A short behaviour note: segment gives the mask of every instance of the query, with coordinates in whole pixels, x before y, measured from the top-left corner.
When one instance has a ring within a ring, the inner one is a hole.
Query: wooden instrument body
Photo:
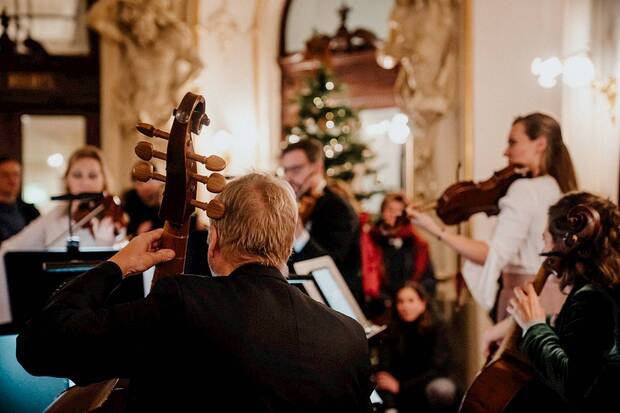
[[[521,352],[506,351],[499,357],[494,358],[477,376],[469,388],[461,404],[459,412],[464,413],[496,413],[506,411],[515,397],[537,377],[533,368]]]

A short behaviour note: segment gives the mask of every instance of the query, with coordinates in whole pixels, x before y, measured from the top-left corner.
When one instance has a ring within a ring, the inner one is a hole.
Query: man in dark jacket
[[[295,235],[294,251],[290,261],[297,262],[324,255],[331,256],[355,297],[362,305],[361,283],[360,230],[359,219],[351,204],[327,185],[324,176],[324,162],[322,145],[317,140],[307,139],[288,145],[282,152],[280,163],[284,170],[284,176],[294,189],[301,207],[310,209],[309,214],[300,209],[300,214],[305,217],[305,222],[299,220]],[[311,204],[309,208],[303,204]]]
[[[16,234],[20,231],[33,220],[40,215],[39,211],[31,204],[25,202],[19,197],[22,176],[21,165],[17,159],[6,155],[0,155],[0,243],[5,240]]]
[[[208,262],[215,277],[180,275],[160,279],[145,299],[120,305],[107,305],[106,299],[123,278],[174,257],[174,251],[151,249],[161,236],[162,229],[140,234],[107,262],[75,279],[60,290],[41,313],[32,318],[18,338],[17,359],[32,374],[68,377],[81,385],[116,377],[130,377],[129,410],[141,411],[353,412],[368,411],[370,390],[368,348],[363,329],[357,322],[318,303],[288,284],[283,274],[293,241],[297,215],[294,193],[284,181],[263,174],[250,174],[232,181],[218,197],[225,204],[226,214],[222,219],[213,221],[209,234]]]

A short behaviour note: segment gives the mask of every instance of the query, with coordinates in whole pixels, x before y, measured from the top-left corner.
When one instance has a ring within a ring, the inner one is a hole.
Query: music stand
[[[297,262],[293,264],[296,273],[301,274],[308,274],[314,279],[328,306],[354,319],[360,323],[364,329],[368,339],[376,336],[387,329],[387,325],[377,325],[367,318],[352,294],[340,272],[331,258],[328,255]]]
[[[312,298],[316,301],[321,303],[327,305],[325,297],[321,291],[315,280],[313,276],[295,275],[289,275],[287,279],[288,283],[300,289],[304,293]]]
[[[36,312],[43,307],[56,289],[62,284],[90,269],[109,258],[118,251],[110,249],[95,249],[76,252],[66,251],[19,251],[7,252],[4,256],[9,299],[12,317],[11,323],[3,325],[0,330],[2,334],[17,334],[26,321]],[[144,296],[142,276],[127,277],[123,282],[123,288],[118,289],[118,301],[127,301]]]

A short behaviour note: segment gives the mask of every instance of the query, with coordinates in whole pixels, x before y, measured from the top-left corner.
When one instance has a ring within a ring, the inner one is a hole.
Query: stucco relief
[[[438,122],[451,108],[455,100],[457,47],[456,31],[457,27],[458,0],[397,0],[391,13],[389,23],[390,30],[389,35],[380,52],[384,55],[400,63],[400,70],[395,86],[398,103],[402,111],[408,115],[413,126],[414,146],[414,198],[419,199],[431,199],[436,196],[437,188],[436,172],[434,166],[435,146],[438,130]]]
[[[89,25],[103,37],[117,43],[121,52],[121,65],[114,90],[114,111],[120,124],[123,137],[133,136],[133,129],[138,121],[146,122],[161,127],[169,120],[172,108],[176,107],[180,95],[189,81],[195,77],[203,67],[193,40],[189,26],[174,14],[172,3],[166,0],[100,0],[93,5],[87,14]]]

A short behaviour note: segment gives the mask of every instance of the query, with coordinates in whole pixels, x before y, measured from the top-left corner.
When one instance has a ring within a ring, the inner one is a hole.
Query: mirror
[[[370,46],[345,51],[332,51],[328,61],[328,67],[338,88],[342,85],[343,93],[330,95],[328,99],[332,99],[355,110],[359,119],[357,137],[372,150],[375,156],[368,164],[369,168],[377,171],[377,176],[358,174],[351,184],[355,193],[371,193],[380,188],[387,191],[405,188],[404,160],[405,156],[404,145],[409,138],[409,129],[406,123],[398,124],[404,118],[396,106],[393,94],[393,86],[396,72],[383,69],[376,62],[374,47]],[[305,86],[307,79],[312,78],[319,61],[304,55],[307,41],[317,34],[335,35],[344,19],[346,30],[351,34],[358,29],[367,30],[381,40],[388,35],[388,19],[392,6],[391,2],[363,0],[340,2],[325,0],[312,1],[306,0],[290,0],[285,7],[281,45],[283,74],[283,127],[290,126],[297,122],[297,105],[295,101]],[[364,210],[377,213],[384,194],[380,193],[362,201]],[[350,45],[359,46],[355,41],[360,39],[353,38]],[[331,176],[329,167],[326,173]],[[325,156],[330,157],[328,149]]]
[[[63,183],[63,175],[66,168],[68,159],[73,151],[86,144],[86,117],[77,115],[33,115],[27,114],[21,116],[23,164],[28,166],[24,170],[22,193],[23,198],[26,202],[35,204],[42,214],[48,211],[55,205],[49,200],[50,196],[66,193]]]
[[[311,38],[314,32],[334,34],[339,26],[339,18],[338,9],[345,3],[350,9],[347,18],[347,27],[351,30],[358,28],[368,29],[381,39],[386,39],[388,32],[388,20],[392,5],[392,1],[362,0],[352,0],[336,2],[332,0],[291,0],[286,19],[286,27],[284,39],[284,50],[286,54],[302,51],[305,47],[305,41]]]
[[[84,0],[0,0],[0,11],[5,10],[10,19],[8,32],[9,38],[16,42],[19,53],[24,53],[31,44],[23,42],[28,38],[36,42],[35,48],[42,46],[49,55],[86,55],[90,53],[90,49],[88,31],[85,20],[85,12],[90,1]]]

